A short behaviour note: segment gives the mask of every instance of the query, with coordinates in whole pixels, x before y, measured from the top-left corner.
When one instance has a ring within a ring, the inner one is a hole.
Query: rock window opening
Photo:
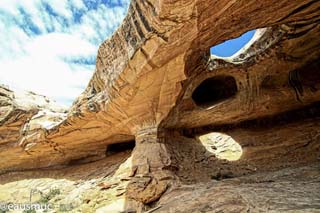
[[[235,141],[232,137],[226,134],[218,132],[214,132],[199,136],[198,138],[202,144],[206,149],[208,152],[213,154],[216,158],[231,161],[236,161],[240,159],[242,155],[242,148],[240,144]]]
[[[234,96],[237,92],[237,87],[235,79],[231,76],[216,76],[211,78],[210,78],[203,81],[194,91],[192,95],[192,98],[196,105],[200,106],[201,107],[205,107],[221,102],[230,98]]]
[[[210,48],[210,51],[211,55],[222,58],[229,57],[236,55],[240,50],[248,44],[252,42],[251,41],[256,31],[257,30],[252,30],[243,34],[239,37],[234,39],[231,39],[217,45]]]

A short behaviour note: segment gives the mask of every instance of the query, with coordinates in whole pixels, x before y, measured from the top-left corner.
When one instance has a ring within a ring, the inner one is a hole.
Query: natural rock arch
[[[192,139],[198,131],[213,131],[218,129],[230,133],[246,147],[247,163],[262,171],[317,161],[319,145],[318,141],[319,129],[319,107],[312,105],[320,101],[320,90],[306,90],[303,95],[303,102],[298,102],[291,88],[282,88],[276,91],[268,89],[260,89],[261,82],[266,74],[287,73],[319,60],[320,48],[318,16],[319,1],[290,0],[272,0],[256,2],[226,0],[214,2],[204,0],[168,1],[154,1],[132,0],[126,17],[119,29],[100,46],[97,57],[96,70],[86,90],[74,103],[65,119],[49,128],[42,125],[33,125],[24,132],[24,125],[37,121],[35,115],[46,107],[36,106],[22,106],[16,102],[12,91],[1,88],[1,104],[0,151],[0,173],[21,170],[42,168],[66,164],[70,161],[90,157],[105,157],[105,145],[136,139],[136,146],[132,154],[132,171],[126,197],[144,204],[151,204],[156,201],[183,176],[183,167],[194,170],[198,164],[204,165],[208,162],[217,162],[195,154],[198,158],[179,167],[179,160],[187,158],[195,146],[200,154],[204,149]],[[230,93],[217,96],[212,102],[224,100],[235,92],[234,81],[238,83],[237,94],[234,98],[210,108],[190,107],[184,95],[187,89],[198,79],[208,76],[222,76],[229,72],[234,79],[212,79],[225,88],[231,88]],[[230,61],[205,57],[210,47],[225,40],[235,38],[250,29],[266,28],[259,39],[240,57]],[[301,109],[297,114],[298,120],[290,120],[285,117],[292,117],[289,111]],[[279,121],[261,119],[284,113]],[[249,170],[239,171],[236,175],[247,174],[258,170]],[[189,146],[184,146],[183,141],[190,141]],[[185,138],[184,132],[188,132],[189,139]],[[244,163],[236,168],[245,168]],[[318,65],[314,73],[319,73]],[[268,122],[277,126],[268,126]],[[231,86],[224,81],[231,81]],[[251,121],[250,125],[244,121]]]

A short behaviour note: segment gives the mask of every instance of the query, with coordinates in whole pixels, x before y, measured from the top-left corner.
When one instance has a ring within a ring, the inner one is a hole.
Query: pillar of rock
[[[132,179],[128,185],[127,194],[127,198],[137,200],[145,204],[149,204],[158,200],[165,191],[177,181],[177,177],[172,170],[172,163],[171,148],[165,136],[165,132],[160,130],[156,127],[149,127],[151,128],[146,128],[139,131],[136,136],[136,145],[132,153]]]

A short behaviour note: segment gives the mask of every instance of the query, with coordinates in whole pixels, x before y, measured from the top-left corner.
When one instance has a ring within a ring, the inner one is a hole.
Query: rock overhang
[[[3,146],[2,159],[9,163],[2,164],[2,171],[44,167],[63,164],[75,159],[89,156],[108,144],[131,140],[145,130],[157,128],[160,132],[167,129],[184,129],[237,123],[248,120],[257,119],[305,107],[319,100],[319,92],[311,89],[306,83],[301,87],[307,87],[301,100],[297,102],[296,89],[290,84],[291,72],[301,69],[300,73],[307,73],[303,67],[314,60],[314,70],[320,70],[316,62],[319,58],[319,31],[317,1],[266,1],[259,4],[242,1],[224,1],[213,3],[205,1],[186,1],[182,3],[177,1],[147,2],[137,0],[131,2],[128,13],[122,24],[112,37],[101,44],[98,53],[95,72],[86,89],[69,110],[68,117],[58,125],[38,132],[26,132],[22,136],[17,128],[15,140],[10,143],[14,148],[12,153]],[[198,108],[191,98],[192,93],[201,82],[219,75],[226,75],[234,77],[238,90],[236,94],[220,103],[203,108]],[[258,29],[255,38],[234,58],[226,60],[208,57],[210,47],[225,40],[234,38],[251,29]],[[318,88],[318,82],[314,81],[312,87]],[[17,141],[24,141],[19,148]],[[9,160],[18,155],[18,160]]]

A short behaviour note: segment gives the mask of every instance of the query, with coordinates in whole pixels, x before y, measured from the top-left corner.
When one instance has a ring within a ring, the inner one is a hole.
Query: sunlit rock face
[[[60,124],[67,116],[67,109],[59,106],[53,101],[48,99],[47,97],[30,92],[17,91],[15,92],[11,90],[6,86],[0,85],[0,125],[1,145],[4,150],[12,148],[25,142],[27,143],[25,149],[26,152],[32,145],[37,145],[36,140],[29,140],[25,137],[26,133],[31,135],[34,134],[38,135],[38,131],[46,131],[46,129],[50,129]]]
[[[17,101],[13,92],[1,87],[0,169],[4,176],[14,171],[23,178],[23,170],[37,171],[42,168],[48,169],[48,176],[54,169],[61,169],[105,158],[108,145],[135,140],[135,147],[126,163],[128,170],[119,183],[125,182],[123,193],[118,195],[114,205],[99,206],[100,210],[120,207],[127,210],[144,211],[161,204],[155,211],[168,212],[171,207],[176,212],[184,212],[188,209],[203,211],[219,211],[220,207],[210,200],[206,202],[188,201],[188,193],[198,189],[209,197],[221,197],[221,204],[238,202],[245,213],[257,205],[260,211],[300,210],[313,211],[320,208],[318,204],[319,195],[315,192],[319,185],[317,178],[320,169],[315,164],[319,162],[320,109],[319,105],[320,97],[320,48],[319,1],[304,1],[270,0],[257,3],[245,1],[145,1],[133,0],[127,15],[119,29],[100,46],[97,57],[96,70],[86,89],[69,110],[67,114],[60,110],[38,109],[43,107],[31,104],[24,108]],[[250,43],[233,56],[226,59],[209,56],[209,48],[253,29],[257,31]],[[261,200],[244,190],[247,182],[251,187],[260,189]],[[271,202],[268,208],[264,205],[270,197],[286,197],[286,203]],[[238,144],[230,147],[231,155],[219,141],[219,137]],[[296,174],[292,171],[302,171],[306,179],[294,175],[290,179],[287,174]],[[278,187],[290,188],[287,193],[276,191]],[[215,181],[222,181],[221,188],[212,186]],[[224,184],[230,184],[226,194],[222,193]],[[175,202],[174,208],[170,200],[181,199],[187,202]],[[204,140],[203,135],[220,133]],[[189,191],[185,196],[179,197],[184,190]],[[94,180],[98,174],[94,172],[90,178]],[[299,183],[314,186],[303,188]],[[239,187],[241,196],[232,187]],[[106,171],[105,178],[114,177]],[[297,184],[291,189],[287,182]],[[232,205],[224,208],[234,211]],[[270,186],[271,191],[261,191]],[[104,185],[105,189],[112,194],[108,187]],[[201,183],[202,188],[196,188]],[[230,183],[226,179],[233,179]],[[294,202],[302,199],[300,203]]]

